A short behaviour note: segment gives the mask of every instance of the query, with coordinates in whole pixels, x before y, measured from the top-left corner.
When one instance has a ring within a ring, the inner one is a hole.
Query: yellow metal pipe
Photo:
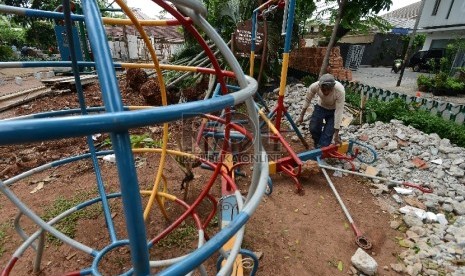
[[[153,46],[149,38],[141,25],[139,21],[131,10],[126,4],[123,0],[116,0],[117,3],[125,13],[130,19],[139,32],[145,43],[148,49],[154,64],[157,75],[161,93],[162,99],[162,105],[165,106],[167,105],[167,99],[166,90],[163,78],[157,57]],[[166,159],[166,154],[168,139],[168,124],[164,122],[163,127],[162,150],[161,155],[160,162],[156,176],[154,185],[153,190],[154,191],[150,196],[149,200],[146,207],[144,211],[144,220],[146,220],[156,197],[156,192],[158,191],[158,187],[161,180],[164,166]],[[162,202],[157,198],[159,204],[162,211],[163,212]],[[166,219],[168,220],[168,217],[164,214]]]
[[[254,65],[255,55],[254,51],[251,51],[250,60],[250,68],[249,72],[250,70],[249,76],[253,78],[254,70]]]
[[[283,61],[281,73],[281,78],[280,85],[279,96],[284,96],[285,94],[285,92],[287,80],[288,67],[289,61],[289,53],[283,53]]]

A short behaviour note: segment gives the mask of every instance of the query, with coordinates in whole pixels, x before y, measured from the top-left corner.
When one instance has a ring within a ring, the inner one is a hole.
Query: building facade
[[[426,34],[426,39],[422,50],[439,49],[443,49],[452,41],[459,38],[465,38],[465,0],[425,0],[418,27],[418,32]]]

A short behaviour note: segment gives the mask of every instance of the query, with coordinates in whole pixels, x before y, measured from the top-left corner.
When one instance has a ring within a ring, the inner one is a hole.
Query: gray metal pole
[[[406,53],[405,54],[402,65],[401,66],[401,71],[396,85],[397,87],[400,86],[401,82],[404,72],[407,61],[407,60],[410,55],[411,50],[415,36],[418,26],[421,16],[425,2],[425,0],[422,0],[421,3],[418,15],[417,16],[415,23],[414,28],[410,36],[410,38]]]

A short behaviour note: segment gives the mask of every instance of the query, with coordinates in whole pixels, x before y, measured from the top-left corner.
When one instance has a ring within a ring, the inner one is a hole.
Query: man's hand
[[[334,143],[337,145],[340,145],[342,142],[339,135],[339,131],[340,130],[336,129],[333,136]]]
[[[301,116],[297,119],[296,123],[297,125],[301,125],[303,121],[303,116]]]

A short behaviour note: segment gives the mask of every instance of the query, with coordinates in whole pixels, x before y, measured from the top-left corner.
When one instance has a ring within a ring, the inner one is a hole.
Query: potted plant
[[[459,80],[454,78],[449,77],[446,82],[447,94],[448,95],[453,96],[457,96],[457,94],[462,92],[464,90],[465,84]]]
[[[435,96],[441,96],[446,94],[447,92],[446,81],[447,83],[448,75],[444,72],[440,72],[436,74],[433,79],[432,90],[432,94]]]
[[[418,90],[422,92],[427,92],[431,91],[433,84],[433,82],[431,78],[425,75],[422,75],[420,74],[417,79]]]

